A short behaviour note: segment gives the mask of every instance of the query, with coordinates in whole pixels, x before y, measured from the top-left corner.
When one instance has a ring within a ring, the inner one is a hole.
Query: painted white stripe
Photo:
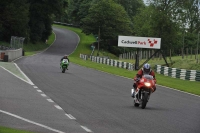
[[[33,88],[39,88],[37,86],[33,86]]]
[[[32,84],[20,77],[16,75],[10,71],[5,68],[1,66],[0,67],[2,68],[11,74],[25,82],[31,85],[35,85],[33,84]]]
[[[46,97],[46,95],[45,94],[41,94],[41,96]]]
[[[43,92],[41,90],[37,90],[39,92]]]
[[[16,63],[14,63],[17,68],[27,80],[28,80],[29,84],[34,85],[33,83],[24,73],[18,66]]]
[[[47,99],[47,101],[51,102],[55,102],[53,100],[49,99]]]
[[[84,126],[80,126],[87,132],[93,132],[91,130]]]
[[[57,109],[62,110],[63,110],[60,106],[56,105],[54,105]]]
[[[176,91],[180,92],[194,96],[200,97],[199,95],[197,95],[190,93],[179,90],[172,88],[160,85],[157,85],[163,87]]]
[[[70,114],[64,114],[67,116],[71,119],[72,119],[76,120],[77,119]]]
[[[166,86],[163,86],[158,84],[155,84],[162,87],[168,88],[177,91],[184,93],[194,96],[200,97],[199,95],[195,95],[196,94],[188,93],[188,92],[181,91],[176,89],[178,89],[170,88]],[[115,75],[107,72],[109,72],[101,71],[101,70],[96,70],[96,71],[100,71],[100,72],[106,73],[106,74],[109,74],[109,75],[114,75],[114,76],[122,77],[123,78],[132,80],[132,78],[124,77],[125,76]],[[85,67],[78,64],[75,64],[81,67]],[[175,78],[176,73],[175,75],[172,75],[172,78]],[[87,68],[87,69],[92,69],[92,70],[95,70],[95,69],[92,68]],[[85,68],[86,68],[86,67]],[[173,68],[172,68],[173,69]],[[174,76],[174,77],[173,77]]]
[[[24,118],[14,114],[1,110],[0,111],[0,112],[8,115],[19,119],[27,122],[33,124],[44,128],[58,133],[65,133],[65,132],[57,130],[47,126],[40,124],[30,120]]]

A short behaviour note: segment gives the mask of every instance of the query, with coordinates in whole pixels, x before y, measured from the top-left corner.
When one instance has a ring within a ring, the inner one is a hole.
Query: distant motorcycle
[[[153,93],[154,92],[155,82],[153,78],[153,76],[149,75],[143,75],[141,79],[138,81],[138,85],[136,89],[137,90],[132,89],[132,94],[134,94],[134,106],[137,107],[138,107],[140,104],[142,109],[144,109],[145,108],[147,103],[149,100],[151,93]]]
[[[65,73],[66,69],[68,69],[69,64],[69,60],[67,59],[63,59],[60,64],[60,67],[62,71],[62,73]]]

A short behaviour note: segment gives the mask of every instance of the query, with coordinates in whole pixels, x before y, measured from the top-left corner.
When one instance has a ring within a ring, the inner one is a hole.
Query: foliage
[[[62,2],[64,1],[60,0],[47,0],[43,1],[39,0],[29,0],[30,6],[30,22],[29,20],[30,32],[31,32],[30,37],[31,42],[35,43],[41,40],[41,41],[45,42],[45,41],[50,35],[52,31],[51,24],[52,24],[52,20],[50,16],[51,14],[56,13],[61,13],[61,11],[62,11],[60,7],[63,3]]]
[[[144,5],[143,0],[115,0],[115,2],[122,5],[129,16],[129,17],[131,20],[131,22],[133,22],[133,17],[138,13],[138,9],[146,6]],[[131,23],[131,26],[133,29],[134,23]]]
[[[51,25],[53,20],[55,21],[66,22],[77,26],[81,26],[83,32],[87,34],[92,34],[96,36],[100,35],[99,42],[100,40],[100,49],[114,53],[115,55],[134,50],[131,48],[122,48],[117,46],[117,39],[118,35],[136,36],[159,37],[162,39],[162,49],[171,49],[175,52],[180,51],[180,47],[189,48],[195,48],[197,43],[198,33],[200,30],[200,21],[199,17],[200,11],[200,0],[194,0],[146,0],[149,3],[144,5],[143,0],[16,0],[1,0],[0,7],[1,11],[0,18],[0,40],[9,42],[11,36],[16,36],[25,37],[25,43],[31,41],[32,43],[43,42],[48,38],[52,30]]]
[[[117,4],[111,0],[101,0],[103,1],[99,1],[95,4],[93,4],[89,10],[89,14],[83,19],[82,20],[83,23],[82,28],[84,33],[88,34],[92,34],[97,35],[100,27],[101,36],[101,39],[105,39],[104,40],[116,38],[119,34],[127,35],[131,33],[130,24],[130,20],[126,12],[122,6],[118,4]]]
[[[197,35],[200,30],[200,21],[199,17],[200,9],[200,1],[198,0],[191,0],[187,1],[185,0],[173,1],[175,0],[165,2],[162,0],[157,0],[153,2],[152,1],[154,0],[150,0],[153,5],[157,5],[158,8],[164,9],[167,14],[167,16],[169,16],[171,20],[178,24],[179,24],[179,26],[177,30],[177,35],[178,33],[178,32],[182,34],[181,36],[181,40],[183,38],[185,39],[181,42],[185,41],[186,45],[186,47],[194,47],[196,43],[197,39]],[[169,6],[166,6],[167,5]]]
[[[28,36],[27,31],[28,33],[28,20],[29,22],[28,13],[28,7],[27,0],[1,0],[0,5],[1,12],[0,15],[0,40],[9,42],[11,37],[11,36],[15,36],[26,37]]]
[[[84,33],[88,34],[99,35],[99,38],[98,38],[101,42],[100,48],[103,49],[107,50],[113,53],[117,51],[112,52],[113,48],[113,47],[109,45],[109,40],[116,39],[118,39],[117,38],[119,34],[124,35],[129,35],[132,33],[131,26],[130,28],[131,23],[129,17],[127,13],[121,5],[116,3],[112,0],[104,0],[100,1],[96,1],[98,2],[92,4],[89,10],[89,11],[88,15],[84,18],[83,18],[81,22],[82,24],[82,26],[81,26]]]
[[[136,71],[131,71],[121,68],[119,68],[111,66],[104,64],[96,63],[89,60],[84,60],[79,58],[80,51],[88,51],[88,47],[84,47],[87,46],[89,46],[90,42],[91,41],[87,41],[83,40],[86,39],[90,38],[93,40],[91,35],[87,36],[85,34],[81,33],[79,29],[66,27],[68,29],[72,30],[78,34],[78,35],[82,35],[80,36],[80,40],[81,40],[75,52],[71,55],[70,56],[71,62],[90,68],[91,68],[105,72],[112,74],[121,76],[126,77],[131,79],[136,75]],[[180,90],[191,93],[195,94],[200,95],[200,91],[198,88],[198,87],[200,84],[200,82],[195,82],[173,78],[158,74],[156,74],[157,83],[160,85],[162,85],[170,87],[175,89]],[[153,63],[151,64],[158,64],[159,61],[157,60],[152,60]],[[175,60],[180,60],[180,55],[179,57],[175,57]],[[182,60],[183,62],[187,62],[189,60]],[[163,59],[160,65],[162,64],[162,62],[164,63]],[[85,54],[87,54],[86,52]],[[185,65],[184,63],[183,65]],[[189,88],[191,89],[188,89]]]
[[[29,42],[29,40],[33,43],[40,42],[38,41],[43,41],[43,42],[51,35],[52,29],[51,27],[52,23],[52,14],[61,14],[63,10],[64,9],[59,7],[64,7],[65,1],[66,0],[13,0],[1,0],[0,5],[1,12],[0,17],[0,40],[9,42],[12,35],[13,36],[24,37],[26,38],[26,42]]]
[[[54,25],[62,28],[66,28],[75,32],[79,35],[80,39],[79,45],[78,46],[75,52],[74,51],[72,55],[70,55],[71,62],[90,68],[96,69],[102,71],[113,74],[122,76],[124,77],[133,78],[133,77],[136,73],[136,71],[130,71],[125,69],[109,66],[105,64],[101,64],[89,61],[90,60],[86,60],[80,59],[79,54],[81,53],[86,54],[90,54],[91,52],[91,50],[89,48],[90,44],[95,40],[94,36],[91,35],[87,36],[83,33],[81,33],[81,29],[63,26]],[[200,95],[200,91],[198,88],[198,87],[200,84],[200,82],[193,82],[185,80],[177,79],[158,74],[157,73],[156,77],[159,85],[162,85],[174,88],[178,90],[180,90],[188,92],[195,94]],[[177,57],[172,57],[172,60],[176,62],[172,67],[181,68],[181,67],[185,67],[187,62],[188,62],[187,67],[192,66],[191,69],[196,70],[200,70],[200,64],[197,64],[192,60],[188,58],[188,59],[181,60],[181,56],[175,56]],[[162,60],[158,59],[155,58],[154,60],[150,60],[150,64],[153,66],[157,64],[160,65],[164,64],[165,63],[163,59]],[[125,60],[123,61],[132,63],[135,61],[133,60]],[[145,61],[146,60],[140,60],[141,63]]]

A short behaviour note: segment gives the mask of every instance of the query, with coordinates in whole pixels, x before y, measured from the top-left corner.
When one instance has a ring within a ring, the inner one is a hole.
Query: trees
[[[175,47],[173,45],[181,44],[180,43],[179,38],[180,38],[179,34],[180,30],[180,24],[176,19],[175,21],[174,16],[177,16],[177,10],[181,8],[181,5],[182,7],[181,1],[168,0],[170,1],[164,0],[160,0],[150,1],[152,0],[149,1],[150,5],[145,7],[145,8],[140,9],[140,13],[135,16],[134,21],[135,26],[134,28],[137,35],[141,36],[152,37],[157,37],[162,38],[162,41],[161,48],[165,50]]]
[[[164,45],[164,49],[168,47],[166,46],[173,43],[172,48],[174,48],[181,49],[179,48],[183,46],[186,47],[194,47],[196,43],[197,39],[197,34],[200,29],[200,21],[199,17],[200,9],[200,1],[198,0],[169,0],[147,0],[150,4],[150,6],[152,6],[158,11],[153,15],[156,20],[155,26],[157,24],[157,28],[155,27],[154,31],[158,30],[157,31],[160,35],[162,38],[162,45]],[[162,14],[159,18],[158,14]],[[169,34],[164,34],[167,33]]]
[[[182,8],[181,16],[181,20],[183,27],[182,26],[182,31],[186,31],[185,35],[186,35],[185,39],[186,39],[185,41],[186,45],[184,46],[189,47],[196,47],[197,39],[197,35],[200,30],[200,20],[199,16],[200,12],[200,1],[198,0],[191,0],[189,1],[184,1],[183,10]]]
[[[52,31],[51,24],[52,26],[52,14],[60,14],[63,9],[63,5],[66,4],[64,0],[1,0],[0,5],[1,12],[0,15],[0,40],[1,40],[9,42],[12,35],[13,36],[25,37],[27,41],[31,40],[30,41],[34,43],[38,42],[39,41],[45,41],[51,33]]]
[[[113,39],[117,39],[118,35],[129,35],[132,33],[132,29],[130,28],[130,24],[131,22],[127,13],[121,5],[116,3],[112,0],[101,0],[92,5],[91,6],[90,8],[87,16],[81,20],[82,26],[82,31],[87,34],[91,34],[98,35],[99,29],[100,29],[101,36],[100,34],[101,44],[101,48],[109,49],[110,47],[108,41]]]
[[[100,26],[101,32],[101,38],[106,40],[107,39],[111,39],[115,38],[120,34],[126,35],[131,34],[132,31],[130,27],[130,20],[126,12],[122,6],[118,4],[117,4],[111,0],[102,0],[91,6],[91,7],[88,14],[85,18],[82,19],[82,24],[83,22],[82,28],[83,32],[87,34],[94,34],[94,35],[98,34],[98,30]]]
[[[45,41],[51,33],[52,29],[51,28],[52,20],[54,19],[58,21],[72,23],[70,24],[80,25],[84,33],[97,35],[100,28],[101,34],[101,46],[107,46],[106,41],[117,39],[118,35],[126,35],[128,36],[133,35],[151,37],[162,37],[162,48],[166,49],[170,47],[181,47],[184,36],[185,47],[194,47],[197,40],[197,34],[200,30],[200,21],[199,17],[200,9],[200,0],[187,0],[189,1],[181,0],[145,0],[150,4],[145,5],[142,0],[16,0],[1,0],[0,5],[1,12],[0,17],[0,38],[9,41],[10,36],[22,36],[34,43],[38,41]]]
[[[52,31],[51,24],[52,24],[52,20],[51,15],[54,13],[61,13],[62,9],[63,8],[61,8],[64,1],[62,0],[42,0],[44,1],[38,0],[29,0],[30,7],[29,11],[30,13],[29,17],[30,16],[29,26],[30,28],[30,41],[34,43],[35,43],[41,40],[42,41],[46,41],[44,40],[48,39],[48,38]]]
[[[6,41],[9,42],[11,37],[12,36],[16,36],[27,37],[28,35],[28,20],[29,22],[28,13],[28,5],[27,0],[1,0],[0,5],[1,12],[0,15],[0,40]]]

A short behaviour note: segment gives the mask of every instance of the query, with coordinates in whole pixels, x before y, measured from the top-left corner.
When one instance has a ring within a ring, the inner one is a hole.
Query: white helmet
[[[146,65],[145,63],[143,67],[143,71],[145,74],[149,74],[151,70],[150,64],[146,63]]]

